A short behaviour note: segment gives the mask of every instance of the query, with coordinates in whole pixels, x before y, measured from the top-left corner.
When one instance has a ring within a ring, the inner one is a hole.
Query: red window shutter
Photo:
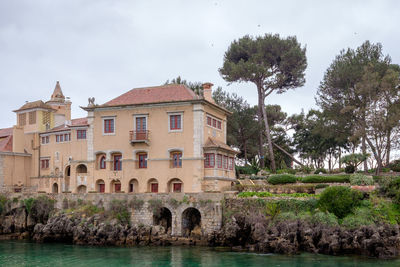
[[[158,183],[152,183],[151,186],[151,192],[153,193],[157,193],[158,191]]]

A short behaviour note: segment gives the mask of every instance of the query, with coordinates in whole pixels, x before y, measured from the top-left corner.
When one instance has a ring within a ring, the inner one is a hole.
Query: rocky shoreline
[[[24,208],[19,207],[14,209],[5,216],[0,217],[0,239],[30,239],[36,242],[65,242],[80,245],[105,246],[143,246],[194,245],[231,247],[233,251],[250,251],[264,253],[297,254],[303,252],[318,253],[332,255],[343,255],[347,254],[360,255],[385,259],[398,257],[400,250],[400,230],[398,225],[384,225],[364,226],[354,229],[348,229],[338,226],[331,226],[299,220],[288,221],[273,223],[261,214],[234,214],[225,221],[222,229],[207,235],[203,235],[200,230],[192,231],[190,237],[174,237],[169,230],[159,225],[154,226],[123,224],[116,219],[108,220],[101,214],[95,214],[89,217],[82,214],[71,214],[60,212],[54,214],[45,222],[38,222],[31,218]]]

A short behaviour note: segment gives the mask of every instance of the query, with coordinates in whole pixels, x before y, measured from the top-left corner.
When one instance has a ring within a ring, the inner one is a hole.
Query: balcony
[[[129,132],[130,140],[131,144],[138,143],[144,143],[149,144],[149,131],[147,130],[143,131],[131,131]]]

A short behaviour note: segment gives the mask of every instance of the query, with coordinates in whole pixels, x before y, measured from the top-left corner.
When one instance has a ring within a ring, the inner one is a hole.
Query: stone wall
[[[77,203],[85,201],[108,209],[113,200],[119,200],[126,201],[129,207],[131,214],[131,223],[137,225],[154,225],[154,217],[155,207],[166,208],[171,212],[171,236],[183,236],[185,233],[183,228],[184,222],[187,218],[187,209],[192,208],[192,211],[200,213],[201,219],[201,235],[206,236],[221,229],[222,225],[222,201],[226,195],[219,193],[176,193],[154,194],[150,193],[134,194],[128,194],[116,193],[112,194],[94,193],[79,194],[63,193],[58,194],[44,194],[56,200],[56,209],[62,209],[74,202]],[[8,194],[8,198],[18,197],[21,199],[38,196],[38,194],[16,194]],[[135,209],[134,206],[141,206]]]

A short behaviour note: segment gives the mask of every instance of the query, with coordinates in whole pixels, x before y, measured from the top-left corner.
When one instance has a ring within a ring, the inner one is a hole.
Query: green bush
[[[130,223],[130,214],[128,210],[128,208],[127,201],[121,200],[113,199],[110,204],[109,208],[109,212],[112,218],[116,218],[120,223],[129,225]]]
[[[296,170],[294,169],[279,169],[281,170],[277,170],[277,174],[290,174],[294,175],[296,174]]]
[[[354,208],[360,205],[360,201],[362,198],[362,193],[343,186],[333,186],[324,190],[320,196],[318,203],[319,206],[322,210],[331,212],[341,219],[352,212]]]
[[[300,180],[304,183],[348,183],[349,181],[349,175],[332,175],[328,176],[316,175],[312,175],[304,177]]]
[[[287,212],[283,212],[277,215],[276,217],[276,221],[281,222],[294,221],[298,219],[298,215],[297,215],[293,212],[289,211]]]
[[[275,185],[277,184],[281,184],[296,183],[296,176],[289,174],[277,174],[269,176],[268,180],[268,183]]]
[[[331,226],[335,226],[338,225],[338,221],[336,216],[334,214],[327,212],[323,212],[319,211],[315,213],[314,213],[311,219],[312,222],[318,224],[323,224]]]
[[[350,174],[355,172],[355,167],[351,165],[349,165],[345,167],[345,173],[346,173]]]
[[[6,196],[2,195],[0,195],[0,215],[1,215],[6,212],[7,205],[8,201],[8,198]]]
[[[286,212],[290,211],[295,213],[298,214],[302,212],[309,212],[314,210],[317,208],[318,202],[315,198],[311,198],[304,200],[290,199],[286,199],[278,200],[274,201],[282,212]]]
[[[323,168],[317,168],[314,172],[314,174],[321,174],[319,173],[327,174],[327,170]]]
[[[389,169],[395,172],[400,172],[400,161],[399,159],[397,160],[392,161],[389,165],[385,166],[389,168],[391,168]]]
[[[314,194],[302,193],[292,193],[288,194],[284,193],[278,194],[273,194],[269,192],[242,192],[238,194],[238,197],[243,198],[256,196],[259,197],[292,197],[296,198],[309,197],[315,197],[315,195]]]
[[[330,186],[327,184],[317,184],[315,187],[315,189],[320,189],[325,188]]]
[[[366,225],[370,225],[374,224],[374,219],[373,214],[369,208],[363,207],[359,207],[354,210],[354,214],[351,214],[345,217],[342,222],[342,225],[348,228],[355,228]]]
[[[363,174],[355,173],[350,175],[350,184],[353,185],[373,185],[374,183],[373,177],[369,176]]]
[[[33,198],[29,198],[24,200],[25,208],[27,212],[31,217],[33,219],[37,222],[45,223],[48,219],[49,218],[51,213],[54,209],[55,200],[51,199],[45,195],[41,195],[34,199]]]

